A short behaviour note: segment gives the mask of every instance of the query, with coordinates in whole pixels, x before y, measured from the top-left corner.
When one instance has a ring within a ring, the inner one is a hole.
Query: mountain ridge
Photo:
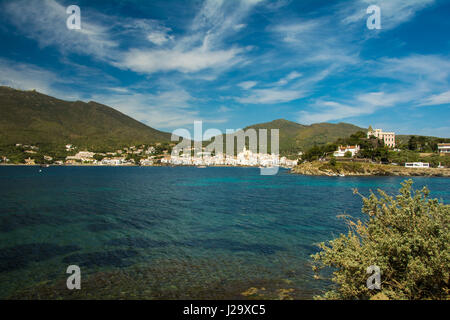
[[[336,124],[330,123],[319,123],[308,125],[300,124],[289,120],[281,119],[277,119],[273,121],[249,126],[243,130],[252,129],[279,129],[280,141],[280,152],[283,154],[296,154],[301,151],[305,151],[315,145],[321,145],[333,142],[340,138],[345,138],[358,131],[367,131],[367,129],[356,126],[352,124],[341,122]],[[270,132],[268,132],[268,142],[270,142]]]
[[[23,91],[5,87],[0,87],[0,142],[4,144],[25,143],[39,143],[54,144],[69,143],[87,147],[92,146],[104,145],[114,147],[125,145],[140,144],[152,142],[166,142],[170,141],[171,134],[150,127],[128,116],[113,108],[94,101],[87,102],[77,101],[65,101],[34,91]]]

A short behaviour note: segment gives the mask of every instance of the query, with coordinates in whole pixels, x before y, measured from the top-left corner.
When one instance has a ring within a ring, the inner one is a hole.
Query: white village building
[[[347,152],[350,152],[353,158],[360,150],[360,146],[358,145],[354,146],[339,146],[337,151],[336,151],[332,154],[336,157],[344,157]]]

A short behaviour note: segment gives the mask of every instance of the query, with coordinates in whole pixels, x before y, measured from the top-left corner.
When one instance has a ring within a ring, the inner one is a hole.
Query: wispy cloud
[[[210,50],[204,46],[190,50],[184,51],[182,49],[160,50],[147,50],[133,49],[126,53],[123,60],[115,65],[137,72],[144,73],[152,73],[162,71],[177,71],[185,73],[195,72],[210,68],[225,67],[230,67],[239,61],[237,55],[243,51],[240,49],[234,48],[226,50]]]
[[[268,89],[255,89],[251,91],[251,94],[245,97],[235,99],[241,103],[248,104],[268,104],[283,103],[293,101],[301,98],[305,96],[304,92],[300,90],[293,90],[285,89],[272,88]]]
[[[59,79],[55,74],[46,70],[32,65],[21,63],[12,63],[10,60],[0,59],[0,80],[0,84],[3,85],[12,87],[23,90],[30,90],[34,89],[46,93],[50,94],[52,84]]]
[[[118,84],[118,80],[111,76],[94,67],[86,66],[68,61],[64,61],[66,67],[55,71],[48,68],[43,68],[34,64],[17,62],[10,59],[0,58],[0,84],[21,90],[33,90],[65,100],[83,100],[84,92],[92,88],[89,82],[92,78],[96,78],[96,91],[108,90],[118,92],[119,90],[123,93],[126,88],[113,87]]]
[[[159,46],[164,44],[168,42],[168,41],[172,41],[174,40],[174,36],[167,33],[171,30],[169,29],[167,29],[163,31],[156,30],[158,31],[152,31],[147,35],[147,39],[154,44],[158,45]]]
[[[359,55],[359,47],[354,43],[354,39],[349,34],[337,32],[336,17],[331,15],[308,19],[300,18],[278,24],[269,28],[280,42],[287,48],[295,51],[299,59],[295,60],[298,65],[302,66],[314,64],[317,65],[342,65],[355,64],[360,62]]]
[[[195,105],[197,99],[193,97],[186,91],[181,88],[174,87],[167,90],[158,92],[153,94],[143,93],[138,90],[127,89],[123,90],[119,90],[119,88],[114,88],[112,93],[91,96],[90,100],[100,101],[150,126],[161,129],[168,130],[172,130],[183,126],[188,127],[193,125],[194,121],[202,121],[205,123],[222,123],[227,121],[227,117],[207,116],[200,114],[199,110]]]
[[[450,62],[446,57],[434,55],[411,55],[400,58],[383,58],[375,62],[367,62],[365,66],[361,71],[366,73],[378,80],[372,86],[381,90],[367,93],[357,93],[340,102],[318,99],[305,110],[299,111],[299,121],[305,123],[332,121],[373,114],[383,108],[398,107],[408,104],[410,107],[432,105],[438,105],[450,103],[450,91],[433,94],[437,90],[448,88],[450,84]]]
[[[299,78],[303,75],[301,73],[294,71],[293,71],[290,73],[285,77],[281,79],[277,82],[277,86],[278,85],[282,86],[287,84],[291,81],[295,79]]]
[[[374,63],[373,74],[379,76],[400,80],[406,83],[415,83],[420,82],[430,84],[446,84],[450,79],[450,61],[448,57],[436,55],[422,55],[415,54],[400,58],[383,58]]]
[[[237,85],[243,89],[246,89],[247,90],[252,88],[257,85],[257,82],[255,81],[245,81],[240,83]]]
[[[290,83],[294,80],[299,78],[303,75],[297,71],[293,71],[276,82],[263,85],[263,88],[254,88],[259,83],[255,81],[247,81],[237,84],[242,88],[246,90],[244,96],[236,97],[235,100],[244,104],[269,104],[286,103],[300,99],[306,96],[307,92],[306,87],[309,80],[305,80],[300,86],[299,83]]]
[[[82,20],[82,30],[68,30],[66,27],[66,21],[68,17],[66,13],[66,7],[53,0],[31,1],[19,0],[4,3],[1,8],[7,20],[28,37],[36,40],[41,47],[55,46],[65,53],[74,53],[90,55],[102,59],[109,55],[110,51],[118,46],[118,43],[111,38],[108,32],[108,28],[101,25],[92,23],[87,19]]]
[[[124,53],[122,60],[114,65],[130,70],[149,74],[162,71],[178,71],[184,73],[193,73],[207,69],[218,69],[222,70],[230,68],[243,59],[241,55],[250,49],[235,46],[228,47],[224,41],[227,36],[240,30],[246,26],[241,22],[253,7],[261,0],[242,0],[238,1],[206,0],[194,19],[190,28],[187,33],[171,43],[169,47],[164,49],[140,48],[133,48]],[[160,43],[167,43],[167,36],[156,35],[154,40]]]
[[[304,124],[308,124],[324,122],[334,120],[339,120],[351,117],[370,114],[374,111],[374,108],[372,107],[361,108],[340,103],[332,101],[324,101],[318,100],[316,104],[310,107],[314,108],[314,111],[302,111],[299,113],[298,122]]]
[[[352,5],[347,5],[340,11],[340,15],[344,17],[342,21],[347,24],[353,24],[359,22],[365,22],[368,16],[365,10],[371,5],[376,5],[380,7],[381,11],[382,30],[387,30],[395,28],[400,24],[404,23],[412,19],[416,13],[433,4],[436,0],[359,0],[352,3]]]
[[[400,103],[411,101],[412,97],[408,96],[403,93],[370,92],[357,95],[357,96],[345,102],[325,101],[320,99],[308,107],[309,111],[304,110],[299,112],[298,120],[300,123],[309,124],[317,122],[322,122],[346,119],[348,118],[372,114],[378,110],[385,108],[393,107]]]
[[[143,73],[153,73],[161,71],[179,71],[185,73],[190,73],[212,68],[221,69],[230,67],[239,61],[238,55],[249,50],[235,46],[227,48],[223,41],[228,34],[239,31],[242,27],[241,21],[258,1],[243,0],[237,1],[237,5],[231,6],[230,2],[207,0],[196,17],[189,31],[185,35],[175,38],[170,29],[153,20],[137,19],[130,19],[122,17],[110,17],[94,11],[86,11],[82,7],[82,30],[69,30],[64,26],[67,18],[66,8],[54,0],[32,1],[19,0],[5,3],[2,7],[5,14],[9,21],[28,37],[37,41],[41,47],[54,46],[66,54],[83,54],[103,60],[117,67]],[[129,38],[127,47],[122,46],[120,36],[125,36]],[[148,47],[145,43],[151,43],[157,47]]]
[[[433,95],[424,99],[422,103],[419,104],[422,106],[426,106],[439,105],[450,104],[450,91],[447,91],[442,93],[434,95]]]
[[[0,85],[7,86],[21,90],[35,90],[42,93],[66,100],[81,100],[81,94],[76,90],[67,90],[77,79],[81,79],[79,75],[74,75],[74,77],[66,79],[61,77],[56,73],[42,68],[38,66],[26,63],[20,63],[6,59],[0,58]]]

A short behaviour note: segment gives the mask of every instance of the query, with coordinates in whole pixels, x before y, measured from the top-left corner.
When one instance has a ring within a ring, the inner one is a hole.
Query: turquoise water
[[[260,176],[257,168],[121,167],[53,167],[41,169],[34,167],[0,167],[0,298],[20,297],[61,298],[147,298],[151,299],[206,298],[243,298],[242,292],[254,287],[265,297],[274,298],[283,289],[289,290],[293,298],[310,298],[327,287],[329,283],[313,280],[308,257],[316,251],[315,243],[333,238],[346,230],[344,223],[335,216],[345,213],[360,217],[361,199],[352,193],[352,188],[357,188],[364,194],[380,188],[392,193],[398,189],[404,178],[394,177],[311,177],[292,175],[282,170],[277,176]],[[448,203],[450,199],[450,178],[414,178],[416,188],[428,185],[432,196]],[[82,290],[76,294],[65,289],[66,269],[71,264],[79,265],[82,271]]]

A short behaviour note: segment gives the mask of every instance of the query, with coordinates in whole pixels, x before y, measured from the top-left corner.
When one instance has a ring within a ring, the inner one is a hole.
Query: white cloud
[[[240,83],[237,85],[243,89],[247,90],[252,88],[257,85],[257,82],[255,81],[245,81]]]
[[[159,31],[155,31],[149,34],[148,33],[147,39],[153,43],[157,45],[162,45],[169,41],[169,40],[173,40],[175,38],[171,35],[168,35],[167,33]]]
[[[423,106],[442,105],[446,104],[450,104],[450,91],[447,91],[440,94],[430,96],[425,99],[424,100],[420,105]]]
[[[128,94],[130,92],[127,88],[115,87],[110,87],[105,89],[112,91],[116,93],[123,94]]]
[[[76,89],[72,89],[71,85],[83,79],[83,75],[74,74],[72,78],[65,78],[55,73],[34,65],[25,63],[21,63],[5,59],[0,58],[0,85],[6,86],[20,90],[35,90],[41,93],[69,101],[81,100],[80,94]]]
[[[275,26],[271,30],[281,35],[283,42],[290,43],[301,44],[305,46],[309,45],[305,40],[305,38],[309,38],[311,33],[315,33],[320,27],[320,19],[315,20],[298,20],[288,23],[280,24]]]
[[[347,4],[340,14],[346,16],[341,20],[347,24],[355,23],[361,21],[365,26],[365,22],[368,16],[365,10],[371,5],[376,5],[380,7],[381,11],[381,23],[382,29],[392,29],[398,26],[399,24],[404,23],[412,19],[417,12],[435,3],[435,0],[358,0],[360,1],[353,2],[348,7]]]
[[[149,50],[133,49],[126,53],[122,61],[116,64],[117,66],[141,73],[152,73],[160,71],[179,71],[185,73],[196,72],[210,68],[225,67],[229,67],[239,61],[237,56],[242,50],[235,48],[224,50],[209,50],[203,47],[185,51],[176,49],[168,50]]]
[[[192,29],[197,31],[202,30],[207,30],[210,35],[214,38],[221,38],[227,35],[231,32],[237,31],[246,26],[242,21],[256,5],[263,0],[239,0],[235,1],[213,0],[205,0],[200,10],[193,21]]]
[[[401,58],[384,58],[375,64],[372,74],[399,80],[410,83],[415,83],[420,82],[432,84],[442,84],[447,83],[450,77],[450,61],[447,57],[436,55],[411,55]]]
[[[31,1],[18,0],[5,3],[1,8],[9,21],[28,37],[37,41],[41,47],[55,46],[64,52],[68,53],[72,52],[92,55],[98,58],[104,58],[113,49],[117,47],[117,43],[110,38],[108,33],[108,29],[100,25],[91,23],[85,17],[83,8],[81,12],[82,18],[81,30],[68,30],[66,26],[66,21],[68,17],[66,13],[66,8],[53,0]]]
[[[366,105],[377,108],[382,107],[390,107],[395,105],[398,103],[410,101],[413,98],[408,96],[403,93],[390,93],[388,94],[384,92],[372,92],[370,93],[362,94],[356,97],[358,104],[362,105]]]
[[[299,113],[298,122],[304,124],[308,124],[324,122],[332,120],[338,120],[361,115],[371,114],[375,109],[371,106],[365,108],[352,106],[331,101],[317,101],[314,107],[316,110],[311,112],[309,111],[302,111]]]
[[[184,127],[189,127],[193,125],[194,121],[202,121],[205,123],[222,123],[228,120],[226,117],[214,118],[201,115],[197,107],[193,104],[197,99],[193,97],[186,91],[178,87],[174,87],[167,90],[158,92],[153,94],[143,93],[127,88],[123,88],[123,90],[114,90],[118,93],[91,96],[90,100],[99,101],[120,111],[127,115],[152,127],[162,130],[171,131],[177,128]]]
[[[231,111],[232,109],[228,107],[224,106],[220,106],[218,110],[218,112],[223,113],[225,113]]]
[[[403,92],[394,93],[376,92],[358,94],[355,98],[343,103],[332,101],[324,101],[320,99],[310,106],[313,110],[309,111],[300,111],[299,114],[298,122],[306,124],[336,120],[340,120],[348,118],[372,114],[381,109],[386,108],[393,107],[398,104],[407,102],[412,100],[414,98],[407,95]]]
[[[233,27],[236,31],[239,31],[247,26],[246,24],[239,24]]]
[[[241,103],[252,104],[266,104],[283,103],[293,101],[301,98],[305,96],[304,92],[300,90],[285,90],[273,88],[268,89],[256,89],[251,91],[251,94],[245,97],[237,98],[236,100]]]
[[[288,5],[293,1],[291,0],[276,0],[274,1],[267,1],[264,3],[265,7],[271,10],[278,10]]]
[[[369,62],[363,71],[375,77],[391,79],[396,81],[388,86],[382,81],[376,86],[389,88],[389,93],[382,90],[358,94],[343,102],[323,101],[319,99],[310,106],[311,110],[299,112],[299,121],[303,123],[337,120],[372,114],[381,109],[405,105],[415,106],[438,105],[450,103],[450,94],[448,90],[450,78],[450,62],[446,57],[434,55],[413,55],[400,58],[382,58],[375,62]],[[433,92],[448,89],[440,94],[431,95]]]
[[[383,27],[392,28],[412,18],[415,13],[433,4],[434,0],[359,0],[351,3],[347,2],[333,6],[328,10],[329,14],[309,19],[303,18],[284,20],[268,28],[279,42],[280,46],[275,47],[277,52],[272,55],[276,57],[285,52],[287,56],[292,57],[293,52],[299,59],[291,58],[285,62],[285,67],[295,68],[305,74],[310,83],[310,87],[314,85],[313,79],[317,78],[316,83],[328,77],[344,72],[350,68],[360,71],[366,67],[360,56],[363,45],[367,39],[361,36],[361,32],[365,32],[365,22],[367,18],[366,10],[369,5],[376,4],[381,5],[382,11]],[[409,59],[387,59],[379,63],[372,63],[378,67],[371,69],[371,75],[378,75],[392,78],[391,75],[402,76],[404,80],[411,79],[413,74],[418,72],[423,74],[430,79],[447,78],[448,59],[444,63],[440,57],[426,61],[425,57],[416,56]],[[358,28],[352,28],[347,24],[359,21]],[[277,85],[287,84],[287,79],[281,79]],[[339,32],[336,28],[341,28],[347,32]],[[443,70],[436,69],[440,63]],[[293,84],[290,89],[297,88]],[[413,81],[422,81],[417,78]],[[296,82],[301,86],[301,81]]]
[[[238,31],[246,26],[242,21],[260,0],[225,1],[221,0],[206,0],[195,17],[190,28],[185,35],[178,37],[176,42],[165,33],[152,33],[148,39],[159,46],[171,41],[171,45],[163,49],[133,48],[124,53],[121,60],[114,65],[137,72],[149,74],[162,71],[178,71],[184,73],[195,73],[209,69],[218,72],[228,69],[243,60],[242,54],[249,50],[248,48],[228,47],[225,41],[226,37]],[[211,79],[215,79],[214,74]]]
[[[350,34],[339,32],[336,31],[336,17],[332,16],[322,16],[322,17],[310,19],[296,19],[288,21],[284,21],[267,29],[271,31],[278,44],[274,57],[284,54],[289,58],[285,63],[285,67],[296,69],[311,79],[321,74],[326,71],[325,77],[332,73],[341,72],[345,67],[354,66],[361,62],[359,55],[359,47]],[[286,83],[289,79],[285,79],[280,82],[280,84]]]
[[[289,83],[289,82],[302,76],[302,74],[295,71],[294,71],[290,73],[285,77],[281,79],[277,82],[277,85],[285,85]]]
[[[450,83],[450,62],[447,57],[435,55],[413,55],[400,58],[384,58],[374,63],[369,63],[370,67],[367,71],[371,76],[396,80],[389,85],[391,91],[399,92],[404,96],[403,100],[410,102],[414,106],[439,104],[443,104],[448,98],[448,90]],[[444,92],[438,95],[432,95],[437,92]]]
[[[18,63],[3,59],[0,59],[0,84],[6,86],[22,90],[36,90],[48,94],[52,92],[51,85],[58,81],[57,76],[53,73],[30,64]]]
[[[146,94],[134,92],[127,94],[118,94],[94,95],[90,98],[95,101],[99,101],[120,111],[139,121],[143,122],[152,127],[160,129],[176,128],[184,125],[191,124],[199,118],[198,111],[190,110],[189,100],[189,96],[184,93],[178,96],[177,91],[168,91],[157,94]],[[171,98],[170,102],[165,99]]]
[[[245,48],[234,47],[227,48],[223,40],[227,35],[236,31],[244,26],[241,22],[246,16],[250,10],[259,1],[238,1],[233,7],[229,2],[211,0],[207,0],[185,35],[175,39],[170,29],[153,20],[110,17],[88,9],[81,8],[81,30],[68,30],[65,25],[67,19],[66,8],[54,0],[32,1],[19,0],[13,2],[9,2],[1,6],[9,21],[17,27],[22,33],[38,42],[41,47],[52,46],[57,47],[60,51],[66,54],[74,53],[88,55],[107,62],[117,67],[143,73],[152,73],[162,71],[179,71],[185,73],[193,73],[204,70],[212,69],[220,71],[230,67],[242,59],[239,55],[249,50]],[[119,39],[126,36],[131,44],[129,49],[121,46]],[[165,47],[152,49],[145,45],[146,40],[157,46],[165,45]]]

